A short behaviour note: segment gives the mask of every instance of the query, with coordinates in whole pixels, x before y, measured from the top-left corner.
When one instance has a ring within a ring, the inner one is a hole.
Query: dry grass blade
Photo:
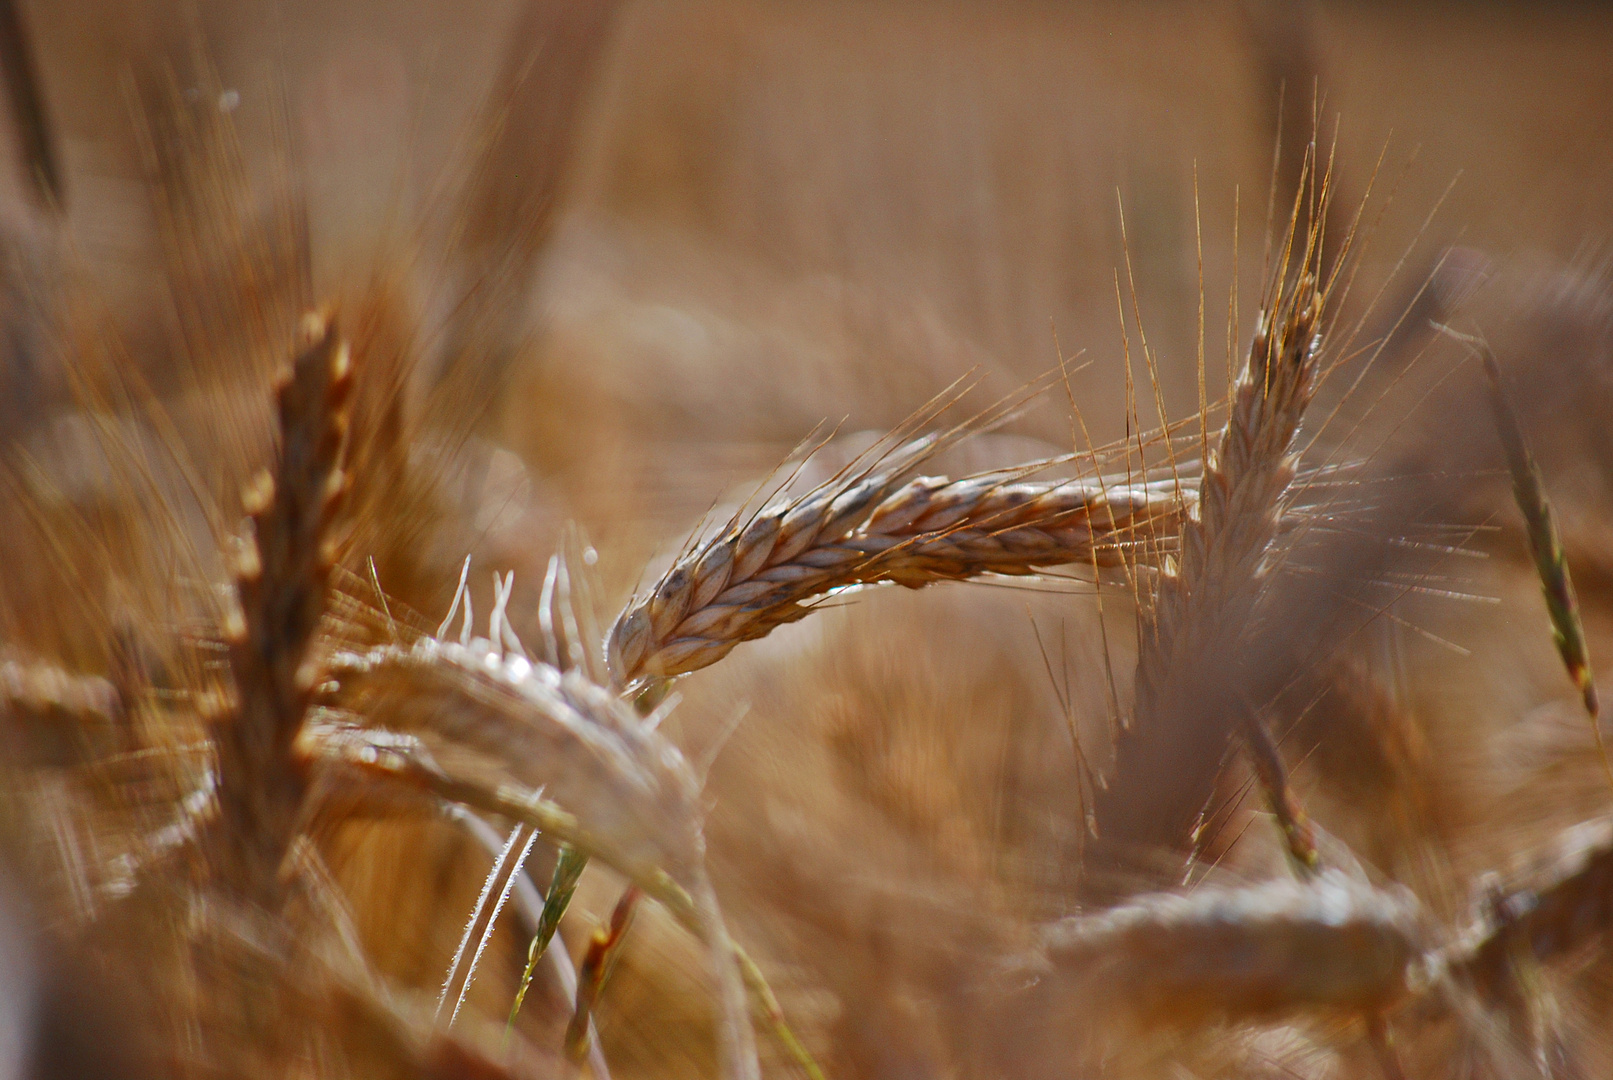
[[[1149,1023],[1191,1024],[1219,1017],[1233,1021],[1320,1011],[1344,1013],[1380,1012],[1419,986],[1423,951],[1419,907],[1409,891],[1375,889],[1332,870],[1306,883],[1280,879],[1245,888],[1202,888],[1187,896],[1168,894],[1144,896],[1099,914],[1066,919],[1042,931],[1042,955],[1055,973],[1091,991],[1091,1000]]]
[[[956,480],[923,476],[897,488],[908,459],[922,456],[929,444],[922,439],[901,449],[876,471],[815,490],[802,498],[776,502],[748,521],[735,520],[720,535],[681,558],[654,588],[621,613],[608,638],[612,676],[626,686],[648,677],[671,678],[715,663],[741,642],[758,638],[811,612],[811,600],[845,586],[895,582],[911,588],[991,574],[1023,575],[1061,564],[1114,566],[1146,549],[1148,540],[1175,527],[1190,499],[1173,483],[1133,484],[1086,481],[1023,481],[999,472]]]
[[[1118,742],[1113,784],[1099,800],[1099,825],[1105,835],[1143,845],[1180,844],[1204,801],[1233,716],[1248,708],[1229,686],[1229,664],[1236,662],[1236,639],[1246,630],[1262,592],[1287,493],[1297,473],[1293,442],[1317,383],[1326,284],[1322,279],[1321,227],[1325,214],[1315,209],[1305,230],[1298,228],[1306,193],[1301,193],[1244,368],[1233,387],[1230,413],[1201,480],[1197,513],[1182,524],[1175,571],[1162,574],[1141,625],[1133,723]],[[1281,812],[1293,806],[1289,792],[1273,792],[1272,803]],[[1268,767],[1276,751],[1259,755],[1268,780],[1283,774]],[[1313,197],[1324,207],[1329,199],[1326,175]],[[1304,830],[1297,823],[1291,831],[1301,862]],[[1251,716],[1241,727],[1260,724]],[[1154,797],[1163,786],[1169,797]]]
[[[587,857],[570,846],[564,846],[560,850],[549,885],[544,896],[540,913],[535,921],[526,963],[511,1008],[508,1026],[512,1028],[523,1004],[540,959],[544,956],[564,914],[570,903],[583,870],[587,864]]]
[[[275,467],[262,472],[242,497],[252,525],[236,551],[236,586],[240,609],[229,616],[225,629],[237,697],[233,713],[217,734],[219,819],[210,855],[237,887],[261,897],[273,894],[275,873],[296,826],[306,783],[291,750],[302,726],[314,677],[308,646],[327,605],[328,581],[338,553],[332,527],[347,490],[341,463],[352,383],[348,352],[329,316],[311,315],[303,325],[304,347],[278,393],[280,439]]]

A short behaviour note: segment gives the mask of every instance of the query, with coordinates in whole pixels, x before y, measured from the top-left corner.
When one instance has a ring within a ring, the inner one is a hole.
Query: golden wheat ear
[[[234,706],[217,731],[219,820],[208,853],[227,881],[251,896],[272,897],[279,865],[294,834],[303,803],[305,778],[293,752],[315,681],[309,644],[328,604],[329,583],[339,550],[334,526],[347,492],[341,462],[346,439],[352,375],[348,351],[330,315],[314,314],[304,320],[300,353],[277,391],[279,442],[273,466],[259,473],[242,496],[249,523],[234,552],[238,607],[227,616],[225,630],[235,691]]]
[[[739,522],[680,559],[645,596],[628,605],[610,630],[608,653],[613,678],[625,687],[684,674],[713,664],[738,645],[812,613],[814,600],[849,586],[893,582],[912,588],[988,575],[1028,575],[1060,565],[1116,566],[1160,547],[1153,538],[1174,530],[1194,495],[1173,481],[1131,484],[1121,480],[1028,481],[1016,478],[1063,462],[1034,462],[1010,473],[995,472],[957,479],[926,477],[902,481],[933,449],[928,437],[903,446],[876,470],[794,499],[774,502],[748,522]]]

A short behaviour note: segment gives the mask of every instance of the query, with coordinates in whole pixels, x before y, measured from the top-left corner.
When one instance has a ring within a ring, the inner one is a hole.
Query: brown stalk
[[[1512,993],[1512,967],[1519,953],[1535,962],[1545,962],[1565,954],[1613,926],[1613,819],[1603,819],[1571,827],[1560,840],[1560,854],[1540,871],[1533,880],[1489,901],[1481,931],[1452,965],[1465,972],[1493,999]]]
[[[637,599],[620,614],[608,638],[612,677],[623,685],[687,673],[715,663],[741,642],[758,638],[811,612],[813,600],[845,586],[895,582],[911,588],[991,574],[1027,575],[1058,564],[1117,566],[1155,532],[1173,529],[1189,500],[1173,482],[1131,484],[1096,481],[1018,481],[1000,472],[953,480],[926,476],[897,487],[910,462],[928,452],[928,439],[903,446],[877,468],[814,491],[798,499],[777,501],[748,521],[733,520],[721,534],[682,557],[648,594]]]
[[[622,945],[633,918],[641,892],[638,886],[629,886],[616,903],[608,923],[598,928],[591,937],[578,972],[578,981],[574,1013],[566,1031],[564,1042],[566,1051],[573,1061],[581,1063],[590,1048],[592,1007],[619,957]]]
[[[280,446],[273,467],[260,473],[242,497],[250,521],[235,554],[238,608],[227,616],[225,630],[236,697],[217,734],[219,818],[210,838],[209,855],[225,879],[244,894],[264,900],[276,894],[275,874],[297,827],[306,781],[292,751],[309,702],[314,675],[308,656],[311,638],[327,606],[327,587],[337,554],[332,525],[346,494],[346,478],[341,468],[352,379],[347,350],[328,315],[310,315],[303,324],[303,348],[278,392]]]

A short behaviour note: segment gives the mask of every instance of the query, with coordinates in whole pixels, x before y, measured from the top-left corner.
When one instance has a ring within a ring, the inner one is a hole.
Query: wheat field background
[[[0,26],[9,110],[0,144],[0,998],[0,1069],[13,1076],[782,1077],[1595,1077],[1613,1071],[1613,774],[1602,751],[1596,673],[1613,651],[1613,315],[1605,237],[1613,220],[1613,12],[1599,5],[815,0],[5,1]]]

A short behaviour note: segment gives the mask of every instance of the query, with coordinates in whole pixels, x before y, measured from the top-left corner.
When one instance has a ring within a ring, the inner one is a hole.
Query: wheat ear
[[[1146,895],[1096,915],[1073,917],[1044,928],[1040,947],[1046,964],[1106,1005],[1149,1022],[1193,1023],[1216,1016],[1235,1021],[1308,1012],[1378,1013],[1418,987],[1422,979],[1423,937],[1418,905],[1407,889],[1376,889],[1331,869],[1306,882],[1280,878],[1246,888],[1203,887],[1188,895]]]
[[[1599,725],[1599,703],[1585,635],[1572,580],[1551,501],[1545,491],[1542,475],[1525,437],[1507,391],[1504,375],[1488,342],[1441,327],[1442,332],[1462,342],[1477,354],[1485,370],[1493,419],[1511,479],[1515,502],[1525,522],[1529,549],[1539,577],[1557,651],[1583,702],[1609,784],[1613,787],[1613,769],[1604,746]]]
[[[313,679],[308,645],[326,608],[329,578],[338,553],[332,527],[347,490],[341,465],[353,381],[348,351],[328,315],[308,315],[301,329],[303,345],[289,376],[278,388],[279,446],[273,467],[260,473],[242,497],[250,522],[234,553],[238,608],[227,614],[225,631],[236,694],[235,704],[217,737],[219,822],[210,855],[238,887],[262,897],[274,892],[274,876],[293,834],[303,801],[306,780],[291,750],[303,723]]]
[[[681,868],[698,858],[696,797],[698,786],[675,747],[647,728],[626,702],[575,672],[565,672],[501,651],[482,639],[462,644],[427,637],[409,647],[381,646],[362,654],[340,653],[329,658],[328,671],[335,684],[327,689],[327,702],[337,709],[361,715],[371,724],[403,733],[432,735],[451,746],[476,752],[531,788],[543,788],[551,798],[611,837],[637,861]]]
[[[1312,212],[1308,229],[1296,237],[1302,202],[1297,205],[1244,368],[1233,388],[1229,415],[1201,479],[1197,511],[1182,523],[1175,567],[1159,576],[1151,605],[1141,619],[1133,722],[1118,741],[1113,783],[1100,799],[1100,825],[1109,835],[1143,844],[1179,843],[1206,797],[1203,762],[1219,762],[1232,717],[1253,751],[1257,771],[1298,863],[1314,869],[1314,844],[1287,784],[1282,760],[1258,717],[1228,689],[1230,663],[1236,665],[1236,640],[1246,631],[1268,576],[1271,549],[1278,536],[1285,499],[1296,474],[1295,437],[1317,382],[1325,289],[1321,280],[1321,211]],[[1324,207],[1329,196],[1326,176],[1317,199]]]
[[[522,789],[509,791],[442,774],[396,752],[384,754],[372,743],[357,764],[428,789],[443,798],[520,821],[617,867],[652,895],[687,895],[662,866],[687,879],[697,899],[692,915],[712,953],[722,1009],[720,1039],[725,1075],[732,1080],[751,1080],[758,1075],[754,1042],[746,1014],[744,978],[705,877],[696,781],[676,749],[650,729],[624,700],[574,671],[565,672],[509,654],[483,640],[451,644],[424,637],[411,648],[382,647],[365,654],[340,654],[330,659],[328,699],[335,709],[365,716],[369,724],[433,736],[455,749],[468,749],[489,758],[495,774],[513,773]],[[540,787],[567,809],[524,793]]]
[[[451,775],[423,760],[418,748],[381,739],[353,730],[329,728],[312,734],[309,748],[322,761],[354,779],[372,777],[455,804],[525,824],[611,866],[668,909],[678,922],[710,950],[718,965],[722,1007],[720,1046],[726,1080],[752,1080],[759,1075],[754,1046],[744,1012],[746,988],[756,997],[765,1018],[782,1026],[775,1000],[755,964],[727,935],[702,868],[692,869],[693,895],[661,868],[641,860],[616,843],[615,839],[584,824],[577,816],[523,786],[493,784]],[[786,1025],[778,1035],[792,1055],[805,1053]]]
[[[892,455],[893,463],[868,475],[773,504],[747,521],[734,520],[721,534],[683,557],[644,595],[624,609],[609,633],[608,653],[612,676],[627,687],[648,677],[665,678],[697,670],[718,661],[741,642],[756,639],[811,612],[813,599],[847,586],[893,581],[911,588],[991,574],[1027,574],[1061,564],[1116,565],[1157,531],[1173,530],[1189,500],[1173,482],[1134,484],[1082,481],[1016,482],[1011,474],[993,473],[956,480],[923,476],[899,487],[904,458],[919,457],[929,445],[920,439]]]

